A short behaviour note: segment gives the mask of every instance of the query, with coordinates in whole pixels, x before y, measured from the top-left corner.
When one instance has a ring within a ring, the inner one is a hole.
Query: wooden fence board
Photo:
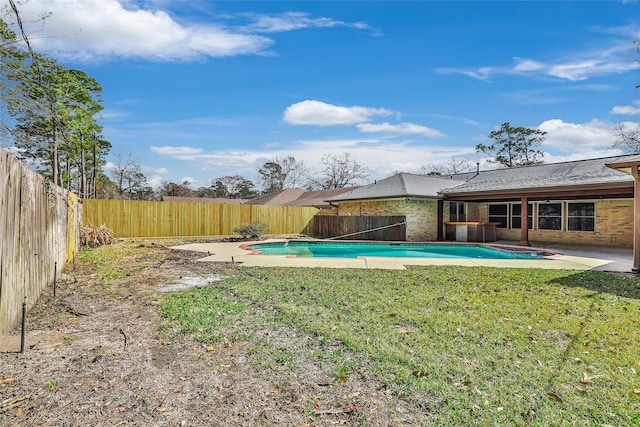
[[[256,221],[267,224],[266,234],[300,234],[312,221],[318,209],[310,207],[268,206],[256,205],[142,201],[116,200],[87,200],[83,201],[82,224],[97,226],[103,224],[110,228],[117,237],[158,237],[181,236],[233,236],[238,234],[232,230],[243,224]]]
[[[37,302],[42,290],[53,283],[55,265],[61,272],[66,261],[71,260],[77,248],[78,240],[77,227],[81,210],[78,206],[78,199],[71,196],[69,192],[46,182],[43,177],[29,168],[0,148],[0,333],[8,333],[18,322],[22,313],[22,304],[26,297],[27,309]]]
[[[314,218],[313,227],[313,236],[320,238],[333,238],[344,236],[344,239],[359,240],[400,241],[406,241],[406,224],[404,216],[338,216],[318,215]],[[369,229],[374,231],[365,232]]]

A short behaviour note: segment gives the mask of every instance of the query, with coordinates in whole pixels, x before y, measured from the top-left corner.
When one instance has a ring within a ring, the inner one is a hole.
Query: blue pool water
[[[473,245],[425,245],[372,243],[304,242],[280,242],[251,245],[251,249],[266,255],[292,255],[300,257],[327,257],[336,258],[379,257],[443,258],[505,259],[527,259],[536,260],[543,259],[543,254],[536,251],[521,251],[503,250]]]

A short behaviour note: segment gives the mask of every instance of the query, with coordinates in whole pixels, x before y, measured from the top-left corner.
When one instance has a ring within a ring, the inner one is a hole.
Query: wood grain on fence
[[[84,226],[98,226],[103,224],[110,228],[117,237],[164,237],[187,236],[229,236],[238,235],[232,230],[246,223],[256,221],[267,225],[266,234],[279,235],[301,234],[319,210],[312,207],[196,203],[182,202],[168,202],[94,199],[96,200],[83,200],[82,217]]]
[[[400,241],[406,241],[406,224],[404,216],[337,216],[319,215],[314,219],[313,236],[320,238],[334,238],[342,236],[346,239],[357,240]]]
[[[45,287],[53,284],[55,268],[62,270],[66,261],[70,260],[77,249],[78,241],[77,231],[79,222],[78,198],[65,190],[51,184],[38,174],[0,148],[0,333],[7,333],[17,324],[21,316],[22,305],[26,297],[27,309],[37,302],[41,292]]]

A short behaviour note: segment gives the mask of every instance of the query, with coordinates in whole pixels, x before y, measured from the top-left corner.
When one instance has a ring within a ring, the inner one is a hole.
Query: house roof
[[[249,199],[241,199],[219,198],[190,197],[172,196],[162,196],[161,199],[165,202],[177,202],[202,203],[225,204],[242,204],[246,203]]]
[[[274,193],[270,193],[263,195],[255,197],[246,201],[246,204],[257,205],[276,205],[280,206],[287,205],[291,202],[297,199],[305,192],[303,189],[295,188],[285,189],[281,191]]]
[[[331,189],[314,191],[307,191],[300,195],[297,199],[286,204],[289,206],[309,206],[318,207],[329,206],[329,202],[326,200],[351,191],[358,187],[348,187],[346,188]]]
[[[350,191],[358,187],[343,188],[313,191],[307,191],[298,188],[292,189],[285,189],[279,192],[266,194],[249,199],[208,198],[194,197],[162,196],[162,201],[169,202],[213,203],[222,204],[241,204],[283,206],[299,206],[320,207],[329,206],[327,199]]]
[[[632,158],[637,158],[637,155],[628,155],[603,158],[509,168],[481,171],[476,175],[471,177],[462,185],[444,190],[447,196],[452,196],[473,193],[508,192],[523,192],[584,187],[603,185],[618,185],[627,186],[634,181],[632,177],[605,166],[609,163],[623,162]]]
[[[457,179],[452,176],[448,178],[404,173],[400,173],[365,186],[359,187],[348,192],[328,199],[328,201],[340,201],[368,199],[407,197],[437,198],[441,197],[441,192],[445,189],[450,188],[464,184],[464,181]]]
[[[633,193],[633,178],[614,169],[616,164],[624,166],[634,162],[640,162],[640,154],[635,154],[593,159],[489,170],[442,176],[430,176],[401,173],[337,196],[331,197],[328,201],[337,202],[372,199],[406,197],[439,198],[463,199],[499,197],[509,194],[513,196],[531,193],[545,194],[558,193],[565,194],[569,191],[584,190],[583,196],[590,191],[594,194],[625,196]],[[574,193],[576,198],[580,193]]]

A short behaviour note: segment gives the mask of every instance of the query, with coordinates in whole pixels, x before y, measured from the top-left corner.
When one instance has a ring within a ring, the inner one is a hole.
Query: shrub
[[[252,222],[246,223],[232,230],[239,234],[244,238],[250,237],[251,238],[259,238],[264,232],[267,228],[267,225],[256,221]]]

